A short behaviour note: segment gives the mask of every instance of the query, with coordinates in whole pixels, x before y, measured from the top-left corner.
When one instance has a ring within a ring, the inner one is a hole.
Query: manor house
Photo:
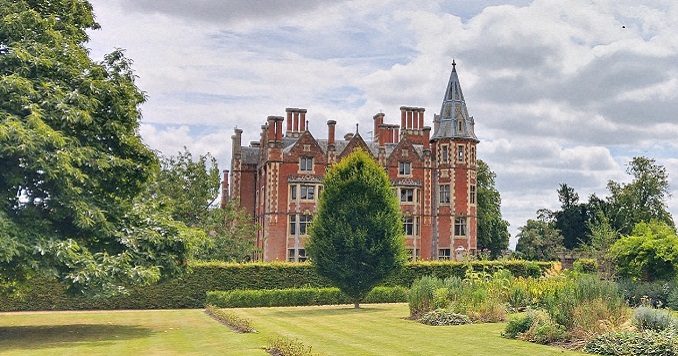
[[[425,126],[425,108],[401,106],[400,125],[385,123],[385,114],[379,113],[373,116],[373,139],[367,141],[357,132],[335,137],[336,120],[327,120],[328,134],[326,138],[315,137],[308,129],[307,109],[286,108],[286,116],[269,116],[261,129],[260,140],[243,147],[241,140],[242,130],[237,128],[232,138],[232,158],[229,181],[227,170],[223,184],[222,205],[228,200],[238,198],[241,206],[249,212],[261,227],[255,243],[262,250],[257,258],[264,261],[282,260],[291,261],[304,261],[306,257],[304,246],[309,224],[316,210],[324,175],[327,169],[355,150],[361,149],[369,153],[387,172],[402,210],[406,244],[412,259],[436,260],[461,259],[476,252],[477,217],[476,178],[476,146],[479,141],[474,132],[474,119],[469,115],[459,82],[454,62],[439,114],[434,114],[432,135],[430,126]]]

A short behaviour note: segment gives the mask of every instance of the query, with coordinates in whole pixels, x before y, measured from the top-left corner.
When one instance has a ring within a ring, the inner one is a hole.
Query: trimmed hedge
[[[0,311],[41,310],[126,309],[155,309],[204,308],[207,291],[226,291],[240,289],[278,289],[312,287],[317,288],[330,287],[331,283],[316,274],[310,263],[254,263],[240,264],[213,262],[191,262],[191,271],[181,277],[150,286],[133,288],[129,294],[105,299],[100,299],[69,295],[63,286],[45,278],[34,278],[31,282],[31,289],[21,298],[15,296],[7,297],[0,297]],[[477,261],[471,262],[435,261],[408,263],[404,269],[384,282],[382,286],[399,286],[408,287],[418,278],[429,275],[444,278],[454,275],[463,277],[468,267],[480,271],[510,270],[515,276],[540,276],[542,271],[551,267],[551,263],[545,262],[511,261]]]

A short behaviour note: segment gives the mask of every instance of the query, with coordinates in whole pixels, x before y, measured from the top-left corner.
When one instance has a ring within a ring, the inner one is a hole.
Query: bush
[[[422,317],[418,319],[420,323],[433,326],[442,326],[459,325],[470,324],[471,322],[468,316],[462,314],[458,314],[442,309],[436,309],[436,310],[425,313]]]
[[[667,307],[673,310],[678,310],[678,285],[674,284],[667,298],[667,302],[666,303]]]
[[[312,348],[303,344],[302,342],[296,339],[291,339],[287,337],[280,337],[280,338],[269,340],[268,345],[265,350],[273,355],[282,356],[316,356],[317,354],[312,353]]]
[[[232,313],[215,307],[211,305],[207,305],[205,312],[213,318],[222,323],[228,326],[232,329],[238,332],[243,333],[251,333],[256,332],[251,325],[251,321],[247,319],[239,317]]]
[[[603,334],[592,338],[585,346],[583,351],[588,353],[606,355],[658,355],[667,356],[678,355],[678,338],[674,329],[670,328],[659,332],[650,330],[646,330],[642,332],[622,331]]]
[[[640,330],[647,330],[660,331],[668,329],[671,326],[678,326],[678,318],[672,314],[669,310],[661,309],[657,309],[645,306],[640,306],[634,312],[632,320],[634,326],[635,326]]]
[[[598,270],[598,262],[596,259],[588,258],[581,258],[576,260],[573,264],[573,271],[581,273],[596,273]]]
[[[207,303],[222,308],[257,307],[305,306],[318,305],[325,305],[346,304],[353,303],[351,299],[337,288],[295,288],[291,289],[257,290],[211,291],[207,293]],[[406,301],[406,291],[401,287],[377,287],[370,292],[366,298],[366,303],[379,303],[402,302]]]
[[[443,286],[443,281],[438,278],[430,276],[425,276],[415,281],[411,287],[408,296],[408,301],[411,319],[417,319],[427,312],[441,307],[437,301],[435,300],[446,299],[444,298],[437,297],[438,292]]]
[[[675,281],[664,281],[642,282],[626,278],[618,280],[618,285],[629,305],[633,307],[640,306],[647,302],[650,306],[661,308],[669,303],[668,299],[671,292],[678,287]]]
[[[549,314],[543,311],[540,310],[536,311],[531,311],[528,313],[534,313],[532,317],[534,320],[532,324],[528,330],[521,334],[518,338],[522,340],[542,344],[548,344],[553,342],[562,340],[566,335],[566,329],[551,318]]]
[[[530,309],[524,314],[512,317],[508,322],[503,332],[502,333],[502,337],[514,339],[520,336],[524,333],[528,331],[536,321],[536,315],[535,311]]]
[[[41,310],[143,309],[204,308],[207,291],[225,291],[243,289],[280,289],[310,287],[323,288],[332,286],[327,280],[321,278],[314,272],[310,263],[248,263],[244,264],[217,262],[192,262],[189,266],[191,271],[180,277],[149,286],[131,288],[129,294],[108,298],[90,298],[79,295],[69,295],[63,285],[44,277],[31,278],[30,289],[21,296],[0,296],[0,311]],[[477,271],[493,271],[504,268],[516,276],[540,276],[543,270],[550,267],[551,263],[519,261],[475,261],[468,263],[449,261],[425,261],[408,263],[403,271],[386,280],[382,285],[393,287],[397,286],[408,288],[416,279],[429,275],[444,278],[455,276],[462,278],[469,267]]]

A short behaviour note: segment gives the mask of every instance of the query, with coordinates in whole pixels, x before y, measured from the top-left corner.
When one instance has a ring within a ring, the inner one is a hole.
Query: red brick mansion
[[[369,143],[358,133],[349,133],[338,140],[335,136],[335,120],[327,120],[328,134],[326,138],[315,137],[307,128],[306,109],[286,108],[286,117],[270,115],[261,127],[261,139],[242,147],[242,130],[236,129],[232,139],[232,158],[229,182],[224,177],[223,190],[224,200],[239,198],[241,206],[253,215],[254,219],[261,227],[256,242],[261,251],[260,259],[266,261],[278,260],[301,261],[306,259],[304,241],[322,189],[323,176],[329,167],[358,148],[367,151],[387,171],[402,210],[406,244],[413,259],[459,259],[476,252],[477,215],[476,210],[476,146],[479,141],[475,135],[473,117],[469,116],[454,63],[439,114],[434,114],[432,135],[430,126],[425,126],[424,108],[401,106],[400,125],[385,123],[383,113],[374,114],[373,139]]]

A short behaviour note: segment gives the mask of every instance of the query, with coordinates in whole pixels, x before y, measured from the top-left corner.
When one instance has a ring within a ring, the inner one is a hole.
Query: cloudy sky
[[[470,114],[474,116],[480,143],[477,154],[497,173],[496,186],[501,193],[503,216],[510,222],[513,246],[518,229],[541,208],[559,208],[556,191],[560,182],[574,187],[584,201],[593,193],[605,197],[607,180],[629,182],[625,167],[633,156],[648,156],[668,168],[673,196],[667,203],[675,216],[678,212],[678,2],[671,0],[470,1],[460,0],[417,1],[241,0],[91,0],[101,30],[91,32],[90,51],[95,60],[116,48],[124,48],[139,77],[137,84],[149,97],[143,108],[142,137],[149,146],[171,156],[185,146],[194,154],[212,153],[223,169],[229,169],[231,138],[235,126],[244,129],[244,142],[258,139],[260,128],[268,115],[285,115],[285,107],[307,108],[311,132],[317,137],[326,137],[326,120],[337,120],[337,135],[354,131],[358,122],[363,136],[369,138],[373,114],[384,111],[388,123],[399,123],[401,105],[426,107],[426,124],[432,126],[433,114],[439,110],[454,58]]]

